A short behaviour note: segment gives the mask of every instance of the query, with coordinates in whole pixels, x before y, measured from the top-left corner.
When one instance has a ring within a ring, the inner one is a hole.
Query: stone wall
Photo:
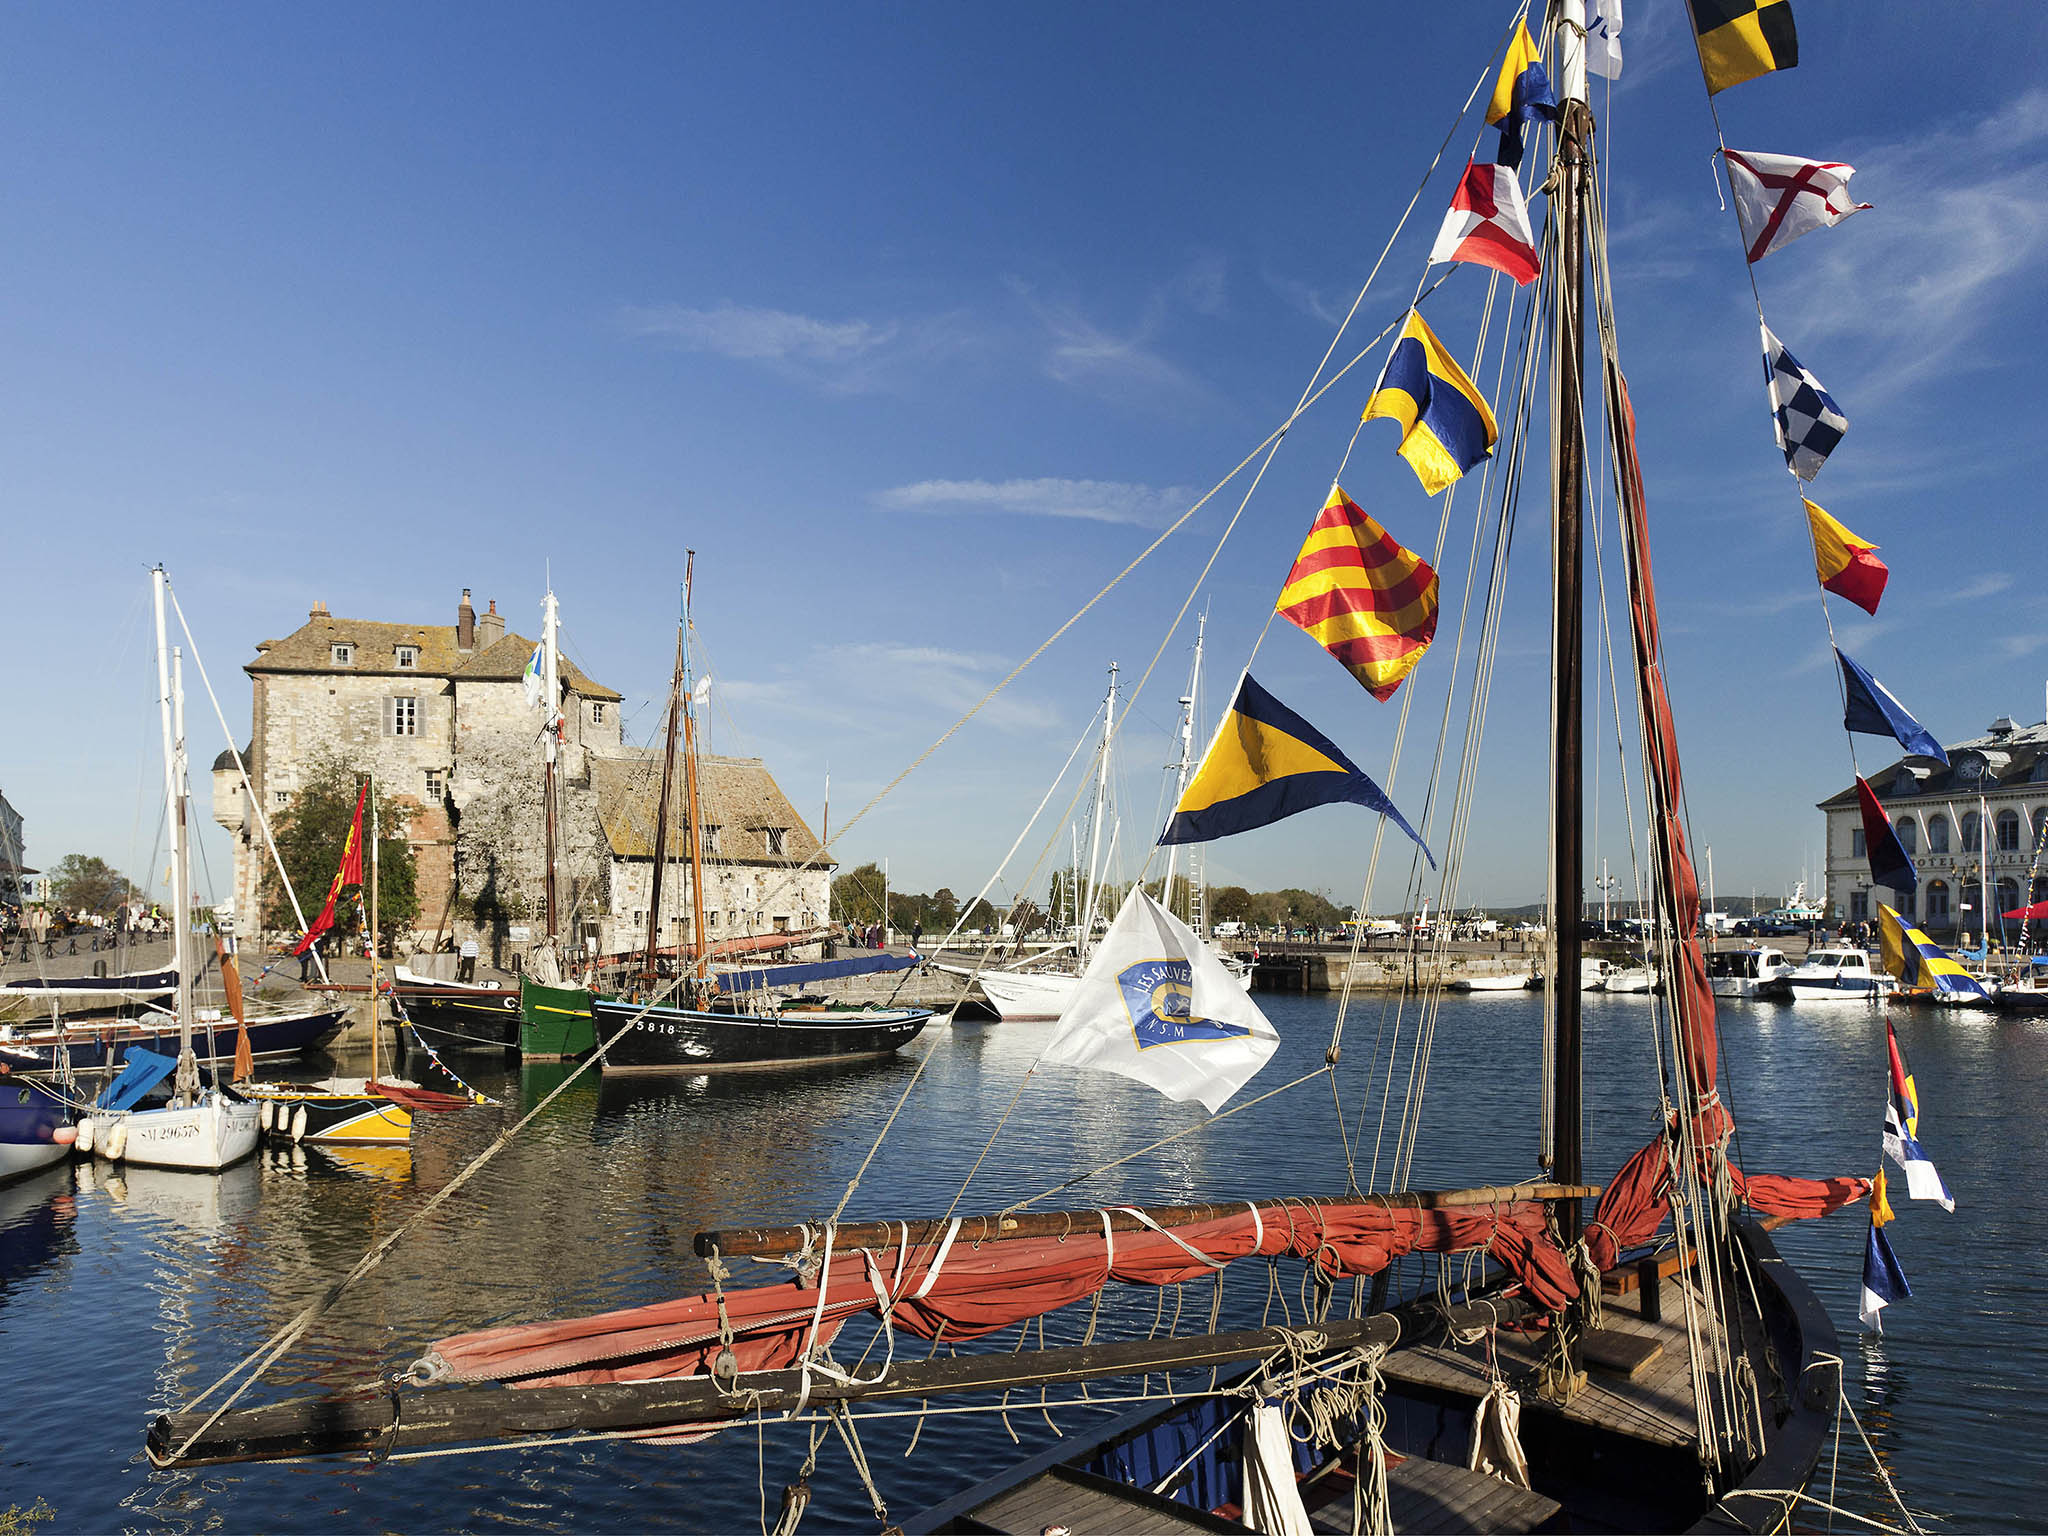
[[[821,868],[796,871],[782,865],[718,862],[706,864],[706,931],[710,940],[777,931],[778,923],[793,931],[825,923],[830,872]],[[601,947],[604,953],[620,953],[644,946],[653,867],[650,858],[611,858]],[[663,943],[672,944],[690,939],[692,915],[689,866],[686,861],[673,861],[664,874],[662,899]]]

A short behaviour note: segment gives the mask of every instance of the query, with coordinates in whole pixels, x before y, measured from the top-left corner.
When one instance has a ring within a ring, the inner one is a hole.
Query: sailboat
[[[909,969],[921,960],[879,952],[836,960],[710,974],[705,913],[697,737],[689,641],[694,555],[687,555],[682,611],[670,691],[662,775],[655,823],[646,945],[642,958],[640,998],[592,998],[597,1037],[603,1044],[602,1070],[609,1074],[797,1066],[888,1056],[918,1037],[934,1010],[914,1007],[820,1008],[810,1005],[770,1009],[742,1005],[747,993],[844,977]],[[684,839],[690,874],[691,940],[666,956],[662,942],[663,875],[671,857],[671,801],[679,749],[684,771]],[[680,990],[681,1004],[668,1000]]]
[[[808,1426],[813,1456],[785,1493],[783,1531],[802,1517],[818,1452],[836,1429],[880,1519],[888,1474],[860,1451],[857,1413],[1069,1413],[1065,1439],[903,1523],[909,1531],[1787,1529],[1837,1418],[1843,1367],[1833,1327],[1806,1282],[1778,1255],[1766,1227],[1864,1200],[1868,1181],[1748,1175],[1730,1160],[1735,1121],[1720,1097],[1719,1051],[1651,569],[1648,512],[1612,312],[1581,0],[1556,0],[1539,50],[1519,15],[1473,94],[1498,70],[1518,153],[1505,165],[1470,167],[1519,208],[1520,109],[1538,84],[1556,120],[1540,287],[1530,293],[1531,326],[1496,506],[1502,557],[1528,428],[1547,395],[1552,523],[1551,818],[1544,1101],[1534,1108],[1541,1178],[1459,1189],[1361,1188],[1252,1194],[1235,1187],[1177,1205],[1119,1202],[1105,1180],[1122,1156],[995,1211],[708,1227],[695,1237],[711,1289],[627,1310],[484,1329],[437,1339],[390,1392],[161,1417],[148,1437],[156,1465],[424,1448],[568,1434],[689,1436],[784,1422]],[[1583,1154],[1582,1017],[1584,542],[1593,454],[1585,379],[1590,361],[1618,498],[1658,922],[1670,998],[1649,1004],[1661,1046],[1642,1104],[1648,1139],[1603,1186],[1589,1183]],[[1122,1048],[1199,1066],[1203,1039],[1242,1053],[1249,1033],[1206,1011],[1230,989],[1163,912],[1153,930],[1183,949],[1188,969],[1142,959],[1116,975],[1131,1011]],[[1226,1330],[1208,1304],[1187,1331],[1167,1289],[1226,1276],[1242,1264],[1271,1298],[1299,1295],[1303,1310]],[[735,1258],[788,1264],[780,1283],[731,1284]],[[1401,1259],[1435,1256],[1411,1300],[1391,1294]],[[1086,1179],[1102,1191],[1088,1208],[1034,1208]],[[1334,1036],[1323,1067],[1296,1080],[1335,1093],[1342,1053]],[[1131,1412],[1111,1418],[1088,1385],[1113,1380]],[[1067,1308],[1064,1342],[1047,1343],[1044,1319]],[[1102,1305],[1112,1286],[1137,1291],[1133,1306]],[[1121,1309],[1132,1337],[1105,1336]]]
[[[181,651],[168,647],[166,625],[167,573],[158,565],[151,575],[172,878],[172,929],[179,1045],[175,1061],[137,1048],[127,1052],[128,1067],[108,1088],[79,1128],[78,1146],[108,1159],[141,1166],[218,1171],[254,1152],[259,1136],[258,1106],[218,1084],[202,1087],[194,1048],[193,955],[189,869],[188,783]],[[143,1096],[166,1076],[174,1077],[170,1102],[161,1108],[140,1108]]]

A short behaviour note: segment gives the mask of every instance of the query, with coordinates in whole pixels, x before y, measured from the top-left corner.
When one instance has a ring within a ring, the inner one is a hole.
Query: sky
[[[1240,475],[935,752],[926,749],[1288,416],[1448,130],[1451,144],[1344,337],[1345,360],[1403,312],[1464,155],[1493,141],[1458,111],[1513,10],[1478,3],[1431,6],[204,6],[21,5],[7,11],[0,121],[9,237],[0,297],[0,467],[15,653],[0,788],[26,819],[30,865],[85,851],[146,878],[161,859],[146,570],[167,565],[237,741],[246,740],[253,646],[296,629],[316,600],[348,618],[449,623],[464,586],[530,635],[551,578],[573,660],[624,695],[628,736],[656,736],[686,548],[697,550],[696,621],[714,684],[713,749],[761,755],[815,829],[829,773],[837,858],[886,861],[898,889],[980,889],[1087,727],[1113,661],[1137,694],[1119,751],[1127,874],[1159,821],[1194,612],[1209,614],[1204,736],[1257,642],[1256,676],[1385,782],[1404,696],[1414,696],[1393,797],[1417,818],[1440,732],[1458,762],[1473,638],[1455,656],[1476,499],[1453,505],[1438,644],[1394,703],[1377,704],[1305,636],[1266,616],[1333,478],[1411,547],[1432,548],[1440,515],[1374,422],[1345,457],[1379,352],[1298,421],[1218,553],[1249,476]],[[2048,13],[2031,4],[1907,7],[1796,0],[1802,64],[1716,98],[1730,146],[1852,162],[1863,213],[1754,269],[1774,329],[1839,399],[1852,424],[1813,495],[1892,564],[1878,618],[1832,603],[1839,639],[1949,742],[2044,711],[2048,618],[2038,535],[2048,203]],[[1693,838],[1713,847],[1720,892],[1779,894],[1820,862],[1820,801],[1852,772],[1797,497],[1770,434],[1749,286],[1710,156],[1716,139],[1677,0],[1629,0],[1623,78],[1599,96],[1622,356],[1634,391]],[[1541,494],[1533,479],[1511,565],[1459,900],[1512,906],[1542,896],[1547,573]],[[1337,806],[1209,848],[1210,880],[1358,898],[1377,819]],[[1630,841],[1610,718],[1589,787],[1600,858],[1627,880]],[[1454,351],[1472,347],[1486,277],[1461,268],[1427,306]],[[1043,889],[1032,862],[1069,836],[1041,820],[996,890]],[[225,740],[195,697],[191,757],[203,771]],[[1372,904],[1398,907],[1407,855],[1387,852]],[[225,884],[226,843],[202,843],[201,889]],[[1862,739],[1866,772],[1897,755]]]

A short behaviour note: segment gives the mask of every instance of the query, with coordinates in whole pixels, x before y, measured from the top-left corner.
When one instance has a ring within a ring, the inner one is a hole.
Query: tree
[[[1255,898],[1244,887],[1232,885],[1210,888],[1208,902],[1211,918],[1217,921],[1250,922],[1257,920],[1255,913]]]
[[[1047,923],[1046,915],[1029,898],[1019,898],[1010,910],[1006,921],[1012,925],[1017,938],[1024,938]]]
[[[280,858],[310,924],[322,906],[340,865],[362,779],[337,758],[315,762],[289,805],[272,823]],[[404,803],[380,792],[375,797],[378,829],[378,922],[382,934],[411,924],[418,911],[415,860],[403,834],[411,815]],[[267,887],[263,921],[270,928],[299,932],[299,923],[285,894]],[[346,893],[336,902],[334,931],[346,937],[360,930],[355,900]],[[373,815],[368,801],[364,807],[363,899],[366,906],[371,859],[367,843]]]
[[[951,931],[960,914],[960,901],[950,888],[942,887],[930,896],[926,922],[927,930],[945,934]]]
[[[47,879],[47,889],[58,905],[76,912],[108,914],[125,902],[138,898],[142,894],[129,879],[97,856],[69,853],[54,866]]]
[[[885,877],[879,865],[869,862],[835,878],[830,888],[830,917],[850,927],[864,927],[881,921]]]

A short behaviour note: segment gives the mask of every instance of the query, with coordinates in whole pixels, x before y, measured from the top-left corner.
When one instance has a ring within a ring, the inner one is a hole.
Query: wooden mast
[[[1553,564],[1554,586],[1552,707],[1554,808],[1552,835],[1557,959],[1551,980],[1554,1001],[1553,1128],[1550,1174],[1560,1184],[1575,1185],[1582,1180],[1582,1108],[1581,907],[1583,891],[1583,496],[1586,450],[1583,427],[1584,287],[1583,281],[1587,154],[1593,127],[1585,91],[1583,0],[1557,0],[1555,33],[1560,52],[1557,188],[1552,199],[1559,225],[1556,313],[1559,325],[1553,368]],[[1567,1248],[1580,1237],[1581,1215],[1574,1201],[1558,1207],[1560,1239]]]
[[[684,627],[680,661],[680,697],[684,734],[689,863],[691,883],[692,941],[695,962],[692,973],[698,982],[704,978],[708,961],[703,894],[702,826],[699,805],[699,782],[692,688],[687,661],[694,565],[694,549],[686,552],[686,573],[684,587]]]
[[[662,777],[656,818],[647,937],[644,957],[643,980],[652,980],[659,947],[660,906],[667,856],[667,839],[673,774],[681,715],[681,699],[685,662],[685,618],[679,621],[676,659],[671,685],[669,714]]]
[[[558,907],[557,840],[558,793],[557,768],[559,733],[559,677],[556,598],[550,588],[544,599],[543,652],[544,725],[543,730],[544,758],[545,865],[544,882],[546,935],[551,953],[555,950],[559,935]]]
[[[371,1001],[369,1010],[371,1054],[370,1080],[373,1084],[381,1075],[378,1037],[380,1026],[380,956],[378,923],[380,828],[373,772],[368,776],[370,877],[367,920],[369,937],[369,956],[371,975]]]

